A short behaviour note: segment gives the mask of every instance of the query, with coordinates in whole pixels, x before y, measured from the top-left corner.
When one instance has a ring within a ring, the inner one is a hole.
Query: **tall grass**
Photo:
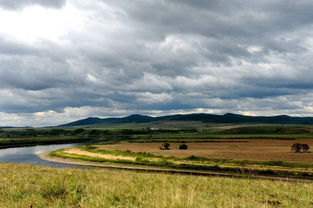
[[[233,208],[238,207],[242,208],[291,207],[311,207],[313,202],[313,184],[275,182],[271,181],[246,179],[212,178],[191,176],[186,176],[150,173],[144,173],[110,170],[93,170],[59,169],[24,165],[0,164],[0,207],[3,208],[82,208],[122,207],[155,208],[187,208],[191,207],[204,208],[210,207],[217,208]]]

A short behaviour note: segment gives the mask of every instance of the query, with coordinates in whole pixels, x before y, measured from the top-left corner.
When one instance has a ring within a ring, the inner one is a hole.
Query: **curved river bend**
[[[56,167],[63,167],[82,168],[86,168],[86,167],[61,163],[52,162],[44,160],[41,159],[38,155],[45,152],[48,152],[63,148],[67,148],[75,146],[82,145],[82,143],[77,143],[73,144],[66,144],[44,145],[33,146],[23,147],[17,147],[4,149],[0,149],[0,162],[14,163],[25,164],[29,164],[45,166]]]

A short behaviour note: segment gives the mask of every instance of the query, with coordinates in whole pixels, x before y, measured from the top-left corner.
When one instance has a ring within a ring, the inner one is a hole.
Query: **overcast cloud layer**
[[[21,126],[26,125],[54,125],[90,116],[106,117],[113,116],[122,116],[134,113],[140,113],[150,115],[161,115],[173,113],[203,112],[220,114],[230,112],[252,115],[267,115],[286,114],[300,116],[313,116],[313,12],[313,2],[309,0],[273,0],[269,1],[245,0],[192,0],[134,0],[130,1],[120,0],[66,0],[0,0],[0,126],[7,125]]]

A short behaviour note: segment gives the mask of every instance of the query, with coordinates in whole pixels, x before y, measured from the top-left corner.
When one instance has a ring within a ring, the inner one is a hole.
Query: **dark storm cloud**
[[[25,7],[34,5],[38,5],[46,7],[59,8],[63,6],[65,4],[66,0],[0,0],[0,7],[7,9],[11,9],[15,10],[16,9],[20,9]]]
[[[117,0],[73,1],[29,1],[0,1],[0,7],[11,10],[25,8],[30,5],[39,5],[45,7],[60,8],[60,14],[64,11],[64,33],[51,40],[43,35],[26,42],[0,30],[0,97],[0,111],[16,115],[20,113],[34,113],[42,119],[35,122],[44,122],[44,116],[55,116],[55,120],[64,116],[68,119],[93,115],[103,116],[122,115],[130,113],[150,113],[154,115],[163,113],[188,112],[199,109],[208,109],[199,112],[247,112],[259,114],[275,114],[288,113],[297,115],[312,114],[313,109],[311,96],[313,89],[311,82],[313,61],[313,12],[313,3],[308,0],[293,1],[289,0],[265,1],[237,0],[232,1],[222,0],[207,1],[203,0],[188,1],[184,0],[135,0],[131,1]],[[79,21],[66,20],[74,9],[78,11]]]

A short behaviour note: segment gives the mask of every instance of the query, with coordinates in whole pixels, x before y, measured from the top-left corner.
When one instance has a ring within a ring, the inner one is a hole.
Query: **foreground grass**
[[[19,208],[23,207],[44,208],[48,207],[55,208],[67,208],[128,207],[158,208],[167,207],[179,208],[190,207],[205,208],[209,207],[220,208],[234,208],[297,207],[313,207],[313,184],[275,182],[264,180],[215,178],[146,173],[141,173],[111,170],[93,170],[59,169],[22,165],[4,164],[0,164],[0,208]]]

